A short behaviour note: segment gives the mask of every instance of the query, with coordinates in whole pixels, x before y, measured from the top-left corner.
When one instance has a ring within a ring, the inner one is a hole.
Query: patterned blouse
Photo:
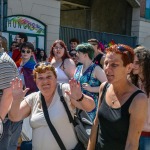
[[[96,109],[98,104],[98,101],[99,93],[93,93],[86,90],[82,87],[82,84],[85,83],[89,84],[91,87],[95,87],[100,86],[101,82],[98,79],[94,78],[93,74],[94,70],[97,65],[95,64],[93,64],[88,67],[90,68],[87,68],[87,69],[83,74],[81,73],[83,68],[83,65],[81,65],[77,66],[76,73],[75,71],[74,79],[75,79],[80,82],[82,92],[87,95],[93,98],[95,102],[96,106],[95,109],[90,112],[88,112],[88,114],[92,120],[93,121],[95,117],[96,113]]]

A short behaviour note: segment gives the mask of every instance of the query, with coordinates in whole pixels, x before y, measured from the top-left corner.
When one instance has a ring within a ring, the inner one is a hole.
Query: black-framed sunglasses
[[[34,66],[34,69],[38,67],[39,66],[43,65],[48,66],[48,65],[52,67],[53,67],[50,62],[41,62],[37,64]]]
[[[31,53],[31,50],[26,50],[22,49],[21,52],[22,53],[29,53],[27,54]]]
[[[127,54],[127,55],[129,59],[130,60],[131,60],[131,56],[129,51],[124,47],[122,46],[118,46],[117,49],[122,53],[126,52],[124,53]]]
[[[76,54],[78,53],[70,53],[71,58],[72,57],[76,57],[77,55]]]

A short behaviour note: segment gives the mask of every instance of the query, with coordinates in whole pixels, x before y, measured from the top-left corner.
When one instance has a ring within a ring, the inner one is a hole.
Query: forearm
[[[6,116],[10,108],[12,101],[12,93],[10,88],[6,89],[3,91],[3,94],[0,101],[0,115],[3,120]]]
[[[71,101],[74,106],[80,109],[82,109],[88,112],[92,111],[95,107],[95,103],[93,99],[90,97],[84,94],[83,97],[84,98],[80,101],[79,101],[72,99]]]
[[[99,90],[100,86],[96,86],[98,87],[90,87],[90,88],[89,92],[94,93],[99,93]]]
[[[96,139],[98,130],[98,121],[97,116],[96,118],[93,125],[91,130],[91,134],[89,140],[87,150],[95,150]]]
[[[136,144],[127,144],[125,148],[125,150],[138,150],[138,143]]]
[[[22,120],[22,118],[21,114],[22,114],[20,110],[20,105],[21,101],[13,101],[11,107],[11,108],[8,114],[9,115],[9,119],[13,121],[18,121]]]

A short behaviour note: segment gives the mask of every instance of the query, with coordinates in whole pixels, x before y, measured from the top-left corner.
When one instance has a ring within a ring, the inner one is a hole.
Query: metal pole
[[[3,31],[3,11],[4,7],[3,9],[4,0],[1,0],[1,31]]]

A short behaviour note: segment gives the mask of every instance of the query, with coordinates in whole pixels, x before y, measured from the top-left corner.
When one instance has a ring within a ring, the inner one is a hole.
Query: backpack
[[[69,119],[70,123],[72,123],[74,127],[77,137],[79,141],[80,142],[84,145],[85,149],[87,147],[89,138],[91,131],[92,126],[93,124],[91,120],[86,111],[77,109],[76,113],[73,118],[71,114],[67,104],[63,96],[62,91],[62,84],[58,84],[58,93],[60,97],[60,99],[63,104]]]

